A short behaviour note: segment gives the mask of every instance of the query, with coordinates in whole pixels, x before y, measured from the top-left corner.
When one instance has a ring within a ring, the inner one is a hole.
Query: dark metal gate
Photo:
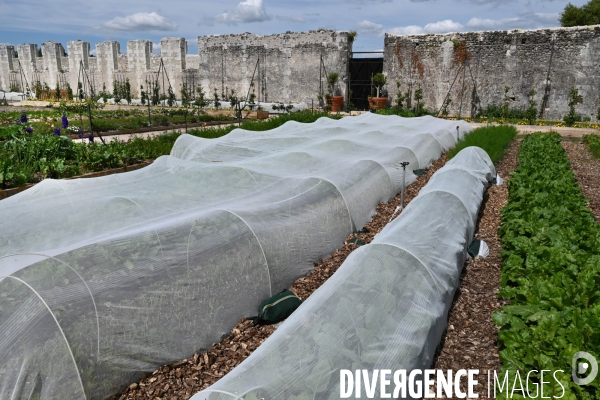
[[[369,108],[367,97],[371,95],[371,77],[375,74],[383,71],[383,57],[361,58],[353,58],[350,59],[349,67],[350,73],[350,90],[352,91],[352,95],[350,99],[354,106],[358,110],[368,110]],[[377,52],[367,52],[370,53],[379,53]]]

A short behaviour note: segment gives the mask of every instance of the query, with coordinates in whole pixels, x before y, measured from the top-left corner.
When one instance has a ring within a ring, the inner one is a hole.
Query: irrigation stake
[[[402,162],[401,164],[403,168],[403,179],[401,195],[401,209],[405,208],[404,207],[404,200],[405,184],[406,166],[409,165],[409,162]]]
[[[401,165],[403,169],[403,179],[401,193],[401,205],[397,206],[389,220],[388,223],[391,222],[398,212],[399,211],[403,210],[404,206],[404,200],[405,182],[406,166],[409,165],[409,162],[402,162]]]
[[[457,140],[461,139],[460,138],[459,130],[459,126],[456,126],[457,134]]]

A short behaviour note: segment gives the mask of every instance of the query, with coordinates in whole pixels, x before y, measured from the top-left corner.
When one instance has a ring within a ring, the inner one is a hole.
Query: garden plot
[[[212,386],[196,395],[192,399],[338,399],[340,370],[373,369],[424,369],[431,365],[436,347],[446,326],[448,313],[466,255],[466,250],[474,234],[479,207],[488,184],[496,175],[492,162],[483,150],[471,147],[464,150],[435,174],[399,217],[380,232],[371,243],[353,252],[335,274],[306,301],[263,345],[235,369]],[[380,393],[377,382],[375,393]]]
[[[289,123],[273,131],[261,133],[238,130],[223,138],[209,141],[182,135],[169,156],[158,159],[152,166],[130,173],[86,180],[64,181],[47,180],[21,194],[0,202],[1,231],[0,288],[0,339],[1,369],[0,397],[23,397],[32,393],[44,398],[104,398],[143,373],[167,362],[183,358],[219,339],[239,318],[253,314],[258,302],[311,270],[313,263],[339,247],[346,236],[369,220],[379,202],[389,200],[402,187],[400,161],[410,161],[407,182],[414,180],[413,169],[426,167],[470,128],[429,117],[407,120],[396,117],[367,115],[335,122],[324,119],[310,125]]]

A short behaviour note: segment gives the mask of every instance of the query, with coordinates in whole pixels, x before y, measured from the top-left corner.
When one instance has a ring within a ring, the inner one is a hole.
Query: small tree
[[[174,92],[171,86],[169,86],[168,91],[167,104],[171,107],[175,104],[176,100],[176,97]]]
[[[568,114],[564,117],[564,120],[567,126],[573,126],[575,122],[576,118],[576,116],[575,107],[578,102],[578,97],[579,97],[577,88],[573,88],[570,92],[568,98],[568,102],[569,110]]]
[[[122,99],[122,93],[121,84],[119,81],[115,80],[114,79],[113,86],[113,97],[115,104],[119,104]]]
[[[74,95],[73,92],[73,91],[69,83],[66,84],[67,90],[67,94],[68,100],[73,100]]]
[[[42,86],[40,81],[37,81],[34,85],[34,89],[35,95],[38,100],[41,100],[42,94]]]
[[[536,95],[536,91],[533,89],[531,89],[528,95],[528,103],[529,105],[525,112],[525,116],[529,124],[532,125],[534,124],[537,116],[537,101],[534,100],[534,96]]]
[[[55,92],[55,97],[57,101],[61,99],[60,88],[60,86],[58,82],[56,83]]]
[[[103,99],[103,103],[106,104],[108,100],[109,94],[106,89],[106,85],[107,84],[103,83],[102,89],[100,93],[100,97]]]
[[[248,107],[253,111],[256,106],[256,102],[255,104],[256,99],[256,95],[255,91],[254,82],[252,82],[251,85],[252,92],[250,94],[248,100]]]
[[[209,102],[208,101],[205,96],[207,96],[206,95],[201,85],[199,85],[196,89],[197,95],[196,100],[195,98],[194,104],[198,109],[198,115],[200,111],[200,109],[201,109],[207,106]]]
[[[129,106],[131,104],[132,98],[131,91],[131,87],[130,83],[129,78],[126,78],[126,80],[124,84],[124,96]]]
[[[449,96],[444,102],[442,106],[441,114],[445,117],[447,117],[449,113],[449,107],[452,102],[452,101]]]
[[[399,112],[403,109],[404,105],[403,103],[406,98],[405,94],[402,93],[401,88],[401,83],[400,81],[396,81],[397,92],[396,97],[396,106]]]
[[[350,112],[355,110],[356,108],[353,102],[352,101],[353,93],[351,89],[348,89],[348,96],[346,108],[346,112],[350,113]]]
[[[421,101],[423,98],[423,91],[420,85],[419,86],[417,90],[415,90],[415,92],[416,108],[415,112],[416,116],[419,116],[421,114],[422,106]]]
[[[160,86],[157,80],[155,82],[152,88],[152,105],[155,106],[159,104],[160,102]]]
[[[600,105],[597,110],[597,115],[596,117],[597,121],[600,121]],[[600,93],[599,95],[599,104],[600,102]]]
[[[376,92],[377,96],[375,97],[380,97],[381,92],[386,83],[387,79],[385,75],[382,73],[376,73],[372,78],[372,82],[376,89]]]
[[[147,96],[146,91],[145,93],[144,88],[142,84],[140,87],[140,96],[142,105],[144,105],[146,104]]]
[[[214,100],[213,104],[216,109],[219,109],[221,105],[219,96],[217,92],[217,90],[215,87],[214,92]]]
[[[181,93],[181,99],[182,105],[186,107],[190,105],[192,94],[186,82],[185,82],[181,84],[180,95]]]
[[[49,98],[50,96],[50,88],[47,82],[44,82],[43,86],[43,90],[45,94],[45,98]]]
[[[333,96],[335,92],[336,87],[339,80],[339,74],[335,72],[333,72],[328,75],[327,79],[328,89],[328,94],[329,96]]]

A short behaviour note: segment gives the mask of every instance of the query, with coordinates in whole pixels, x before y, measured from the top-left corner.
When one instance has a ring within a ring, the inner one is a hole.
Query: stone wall
[[[345,96],[349,69],[348,60],[351,54],[352,46],[347,32],[326,31],[304,33],[291,33],[263,36],[248,34],[198,37],[199,55],[199,76],[204,87],[208,87],[211,94],[216,90],[219,94],[223,91],[234,89],[239,94],[247,94],[253,79],[255,93],[260,101],[277,102],[295,102],[304,101],[310,105],[312,99],[316,101],[321,85],[326,86],[326,77],[324,73],[320,75],[321,59],[327,73],[336,72],[340,73],[340,87]]]
[[[263,36],[248,34],[198,37],[199,54],[187,54],[187,42],[182,38],[163,38],[160,43],[161,51],[160,55],[152,53],[153,42],[146,40],[127,41],[127,54],[121,54],[120,44],[116,41],[107,41],[96,44],[96,57],[90,56],[90,43],[78,40],[67,42],[68,57],[64,57],[64,49],[60,43],[48,42],[41,44],[42,57],[37,57],[38,46],[34,44],[18,45],[18,58],[14,57],[15,47],[8,45],[0,45],[0,90],[9,90],[12,81],[20,84],[22,71],[31,89],[37,81],[54,89],[58,83],[63,86],[67,81],[76,94],[78,83],[82,80],[85,92],[91,84],[97,93],[105,86],[107,91],[113,92],[113,81],[129,79],[134,97],[139,97],[140,87],[148,80],[154,80],[162,64],[166,73],[164,89],[170,84],[179,99],[182,83],[201,85],[210,98],[216,88],[220,96],[222,91],[234,89],[239,97],[246,97],[254,74],[254,91],[260,101],[307,102],[316,101],[320,86],[319,69],[322,60],[327,72],[339,72],[341,88],[345,95],[351,45],[348,41],[348,32],[328,31],[291,33]],[[163,88],[163,75],[158,82]],[[323,73],[322,82],[326,86],[326,78]]]
[[[404,93],[412,86],[412,93],[420,86],[423,91],[425,107],[440,110],[448,93],[451,100],[449,114],[470,115],[473,96],[473,88],[476,87],[480,105],[484,108],[493,103],[500,105],[503,100],[505,87],[509,87],[510,108],[526,108],[528,104],[528,94],[532,89],[536,91],[535,99],[538,112],[543,108],[546,118],[562,118],[568,111],[568,95],[572,88],[579,89],[580,101],[575,110],[585,116],[596,115],[599,106],[600,80],[600,25],[585,27],[540,29],[527,31],[519,30],[401,36],[386,34],[384,45],[384,72],[388,78],[387,86],[390,98],[394,99],[397,93],[396,82],[401,82],[400,91]]]

